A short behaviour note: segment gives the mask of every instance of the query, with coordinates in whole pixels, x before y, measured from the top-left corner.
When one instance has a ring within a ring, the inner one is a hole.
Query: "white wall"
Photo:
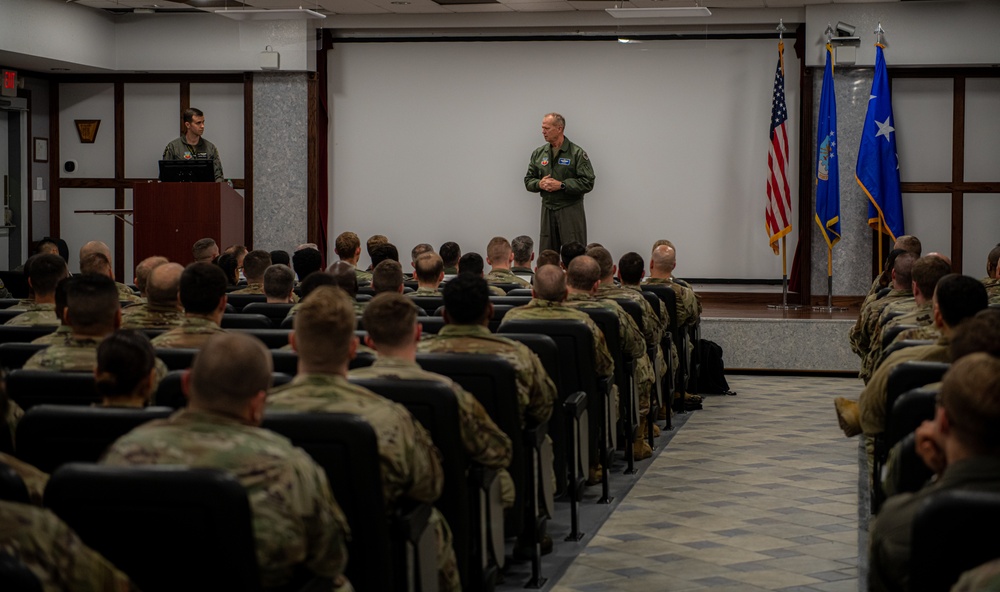
[[[0,56],[6,52],[61,62],[84,65],[94,69],[113,69],[115,65],[115,27],[111,17],[94,9],[67,3],[63,0],[0,0]]]
[[[777,53],[775,41],[667,41],[628,45],[611,42],[418,43],[344,44],[330,52],[331,144],[331,238],[348,229],[364,237],[386,233],[403,253],[419,242],[458,241],[464,251],[483,252],[490,236],[527,234],[538,238],[539,197],[524,190],[523,178],[531,150],[543,143],[539,127],[544,113],[559,110],[567,119],[566,137],[586,148],[598,174],[595,190],[586,197],[590,240],[603,243],[616,258],[632,249],[647,258],[653,240],[669,237],[681,249],[679,272],[688,277],[781,278],[781,263],[768,246],[764,223],[768,121]],[[786,84],[792,163],[788,181],[793,188],[797,183],[798,64],[790,48],[786,49]]]
[[[880,22],[886,33],[886,61],[889,66],[901,66],[938,65],[942,66],[971,65],[989,66],[1000,64],[1000,35],[996,32],[1000,22],[1000,3],[993,0],[970,0],[964,1],[889,2],[873,4],[834,3],[806,6],[807,65],[823,67],[825,59],[824,46],[826,41],[825,30],[828,24],[836,25],[840,21],[857,26],[855,35],[861,38],[856,64],[860,66],[874,66],[876,36],[872,33]]]

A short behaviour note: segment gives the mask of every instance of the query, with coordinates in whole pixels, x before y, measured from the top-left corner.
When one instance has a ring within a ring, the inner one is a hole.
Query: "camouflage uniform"
[[[359,317],[363,314],[367,302],[360,302],[355,299],[352,299],[352,304],[355,315]],[[285,318],[289,318],[294,317],[297,313],[301,303],[296,296],[295,299],[295,303],[289,310]]]
[[[72,328],[68,325],[63,324],[58,326],[54,332],[34,339],[31,343],[36,344],[46,344],[50,345],[60,343],[67,343],[72,337]]]
[[[183,323],[179,326],[150,340],[154,347],[163,348],[200,348],[214,335],[225,331],[213,321],[203,317],[185,316]]]
[[[230,294],[241,294],[262,295],[264,294],[263,285],[264,284],[255,282],[256,283],[248,283],[246,287],[228,293]]]
[[[994,559],[962,573],[958,580],[951,589],[951,592],[975,592],[995,590],[1000,589],[1000,559]]]
[[[991,304],[996,304],[1000,303],[1000,278],[997,279],[989,278],[988,277],[981,280],[986,288],[988,297],[988,302]]]
[[[145,303],[127,307],[122,312],[122,328],[131,329],[170,329],[181,326],[184,320],[184,313],[174,305],[168,306],[163,306],[150,303]]]
[[[493,285],[488,285],[488,289],[491,295],[496,296],[506,296],[506,292],[501,288],[497,286]]]
[[[138,303],[143,302],[143,299],[139,296],[129,287],[119,282],[115,282],[116,287],[119,295],[119,300],[123,302]]]
[[[440,463],[440,455],[427,431],[416,421],[404,407],[351,383],[344,376],[328,374],[306,374],[300,373],[290,383],[274,388],[268,399],[268,409],[287,411],[340,413],[354,414],[368,422],[376,432],[384,498],[390,508],[395,507],[396,501],[404,496],[417,501],[432,503],[439,497],[443,486],[443,474]],[[433,509],[430,521],[437,532],[439,584],[441,590],[456,591],[461,588],[450,528],[437,510]]]
[[[433,296],[443,296],[443,293],[439,289],[433,288],[419,287],[414,291],[403,295],[410,297]]]
[[[2,418],[4,429],[8,429],[12,442],[16,443],[14,439],[16,433],[16,429],[17,425],[24,414],[23,410],[17,403],[12,400],[7,400],[7,408]]]
[[[12,306],[7,308],[6,310],[14,311],[18,310],[25,311],[29,310],[30,307],[34,305],[34,299],[28,298],[26,299],[20,299],[16,304]]]
[[[361,283],[365,282],[370,283],[373,277],[372,273],[361,269],[355,268],[355,272],[357,281]]]
[[[896,326],[905,325],[915,325],[922,327],[933,325],[933,302],[929,300],[923,304],[916,305],[915,300],[904,314],[880,323],[878,329],[873,337],[869,354],[864,360],[862,368],[862,377],[868,379],[881,362],[884,356],[884,350],[882,342],[886,331]],[[906,298],[896,303],[890,304],[882,314],[883,320],[891,312],[904,309],[901,305],[907,303]]]
[[[512,507],[514,500],[514,487],[512,479],[506,469],[512,459],[512,445],[508,436],[496,425],[476,398],[448,377],[423,370],[416,362],[383,356],[379,356],[371,367],[354,369],[348,374],[352,378],[387,378],[399,380],[424,380],[440,382],[446,385],[454,392],[458,406],[460,435],[467,454],[470,459],[486,467],[497,469],[501,484],[504,507]]]
[[[936,340],[940,338],[941,334],[940,328],[932,324],[903,331],[896,336],[892,343],[895,343],[906,340]],[[883,359],[884,362],[884,354]]]
[[[447,324],[435,335],[429,335],[418,343],[418,351],[426,353],[467,353],[497,355],[511,364],[515,369],[518,400],[523,428],[526,416],[539,423],[547,421],[552,414],[552,407],[558,396],[556,388],[538,357],[526,345],[490,332],[487,327],[480,325],[463,325]]]
[[[0,500],[0,550],[17,558],[29,568],[41,584],[43,590],[82,590],[98,592],[124,592],[137,589],[125,574],[120,571],[98,553],[87,547],[69,527],[50,511],[33,506]]]
[[[0,452],[0,464],[9,466],[23,480],[29,495],[32,504],[39,506],[43,506],[43,495],[45,487],[49,479],[49,475],[33,466],[7,454]]]
[[[319,576],[336,578],[342,574],[346,563],[346,541],[349,536],[349,527],[329,488],[325,472],[302,450],[293,446],[285,437],[245,423],[239,419],[210,412],[184,409],[165,419],[151,421],[126,434],[112,445],[101,462],[108,465],[182,465],[223,469],[234,475],[246,489],[252,511],[258,561],[263,587],[281,586],[292,582],[296,566],[303,565]]]
[[[79,339],[71,336],[63,343],[56,343],[45,349],[37,352],[25,362],[23,369],[28,370],[47,370],[63,372],[93,372],[97,359],[97,348],[101,340],[90,338]]]
[[[663,285],[667,285],[671,287],[677,296],[677,317],[676,322],[678,327],[684,327],[690,325],[697,325],[700,321],[700,315],[702,311],[702,307],[699,299],[693,290],[682,285],[668,278],[656,278],[650,277],[643,280],[643,284]]]
[[[632,317],[617,303],[611,299],[599,299],[585,293],[570,293],[564,303],[567,307],[579,309],[593,308],[609,310],[615,313],[619,322],[622,349],[624,354],[634,361],[633,374],[632,378],[638,393],[639,415],[648,414],[650,402],[650,393],[654,380],[654,370],[647,355],[645,343],[642,333]]]
[[[537,298],[533,298],[528,304],[510,310],[503,318],[501,325],[509,321],[518,320],[552,320],[565,319],[582,321],[590,328],[594,336],[595,358],[595,371],[598,376],[607,378],[614,376],[614,365],[613,358],[608,349],[603,333],[590,317],[586,314],[558,303]]]
[[[666,372],[667,368],[665,361],[665,353],[663,350],[663,343],[664,337],[670,337],[666,340],[669,344],[672,363],[671,368],[678,368],[680,363],[677,349],[669,330],[670,324],[670,314],[666,307],[666,303],[658,299],[659,308],[658,312],[662,330],[661,338],[657,350],[658,361],[662,370],[659,377],[662,379]],[[623,285],[624,288],[641,294],[643,290],[640,285]],[[699,302],[699,313],[700,311],[700,299]],[[679,281],[677,285],[681,285]]]
[[[32,303],[27,307],[25,312],[8,320],[5,325],[17,326],[48,325],[52,326],[61,324],[61,320],[55,315],[55,303],[46,303],[36,304]]]
[[[913,297],[912,291],[908,289],[903,290],[893,289],[884,297],[874,301],[861,311],[858,320],[850,331],[849,338],[852,350],[863,359],[868,355],[872,345],[872,338],[875,332],[882,311],[894,301]]]
[[[617,298],[628,299],[638,303],[642,311],[643,325],[642,329],[647,347],[655,348],[656,362],[661,370],[658,378],[662,379],[666,372],[666,366],[661,345],[662,338],[668,329],[667,315],[661,317],[657,313],[637,289],[604,284],[600,286],[596,295],[597,299],[613,301]],[[651,374],[653,366],[653,360],[649,360]],[[659,305],[665,309],[664,303],[660,300]]]
[[[516,284],[524,288],[530,288],[531,284],[514,274],[510,269],[502,268],[494,268],[484,277],[489,284]]]
[[[859,397],[858,406],[861,426],[865,434],[871,436],[883,432],[888,411],[887,406],[887,386],[889,374],[895,366],[907,361],[921,361],[950,362],[949,341],[946,337],[941,337],[936,343],[929,345],[909,347],[895,352],[886,358],[883,364],[878,367]]]

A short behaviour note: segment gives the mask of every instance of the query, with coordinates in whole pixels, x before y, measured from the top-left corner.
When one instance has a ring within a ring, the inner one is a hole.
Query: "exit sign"
[[[16,71],[4,69],[2,71],[2,91],[0,95],[10,97],[17,97],[17,75]]]

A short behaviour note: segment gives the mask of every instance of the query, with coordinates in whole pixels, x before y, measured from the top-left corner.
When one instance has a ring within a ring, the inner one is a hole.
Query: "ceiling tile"
[[[448,5],[447,8],[456,13],[477,13],[500,12],[511,12],[514,8],[496,2],[485,4],[456,4]]]
[[[568,0],[568,2],[574,9],[582,11],[602,11],[608,8],[614,8],[621,3],[613,0]]]
[[[542,1],[540,2],[529,2],[507,3],[507,5],[516,11],[521,12],[549,12],[572,11],[573,9],[568,2],[558,1]]]

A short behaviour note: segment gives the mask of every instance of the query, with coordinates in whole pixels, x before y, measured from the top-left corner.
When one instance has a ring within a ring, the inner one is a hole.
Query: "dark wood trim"
[[[902,193],[950,193],[954,192],[971,193],[996,193],[1000,192],[1000,181],[992,182],[904,182],[900,184]]]
[[[157,178],[128,178],[122,179],[100,178],[63,178],[58,180],[57,186],[65,188],[131,188],[135,183],[150,182],[158,182]],[[242,179],[231,179],[234,189],[245,189],[247,183]]]
[[[22,207],[26,208],[27,218],[27,229],[21,229],[26,239],[27,252],[22,254],[22,260],[26,260],[33,252],[33,212],[34,202],[32,193],[35,188],[34,162],[33,158],[34,152],[34,139],[32,125],[32,94],[30,90],[22,89],[18,91],[18,96],[23,97],[27,100],[28,110],[26,129],[28,141],[25,157],[27,176],[25,183],[27,190],[25,196],[26,202]]]
[[[253,175],[254,166],[253,153],[254,139],[253,108],[253,77],[252,73],[246,73],[243,79],[244,93],[244,180],[243,184],[244,194],[244,238],[245,246],[251,251],[254,247],[254,216]]]
[[[125,177],[125,131],[124,82],[118,81],[114,83],[114,138],[115,160],[115,176],[117,180]],[[114,272],[119,281],[124,282],[125,274],[125,226],[123,221],[117,217],[113,217],[114,223],[114,243],[113,247],[115,268]],[[125,197],[124,188],[118,186],[115,190],[115,209],[123,209],[125,205]]]
[[[307,89],[308,93],[307,106],[307,141],[308,145],[307,168],[307,241],[318,244],[320,234],[317,201],[318,164],[318,79],[315,73],[310,73],[307,78]]]
[[[798,244],[795,251],[798,261],[799,293],[797,303],[809,302],[811,295],[812,265],[813,205],[813,151],[815,147],[815,123],[813,119],[813,83],[814,69],[806,67],[804,60],[800,58],[799,96],[800,128],[799,154],[798,213]],[[804,55],[799,50],[800,40],[804,39],[804,25],[800,25],[796,37],[795,47],[797,55]],[[796,260],[793,256],[793,268]]]
[[[183,120],[183,112],[190,107],[190,81],[188,80],[180,81],[179,90],[180,112],[178,113],[179,121],[179,135],[184,136],[186,132]]]
[[[952,182],[957,185],[962,183],[964,178],[965,158],[965,118],[966,96],[966,78],[958,75],[954,80],[953,106],[952,173]],[[954,190],[951,195],[951,248],[952,270],[957,273],[962,273],[963,263],[964,207],[964,193],[959,190]]]
[[[192,73],[139,74],[117,73],[115,74],[81,74],[39,75],[50,79],[54,84],[65,83],[176,83],[182,84],[197,83],[239,83],[243,81],[244,75],[240,73],[222,73],[216,74]]]
[[[60,155],[59,116],[59,87],[58,83],[51,83],[49,91],[49,236],[59,238],[60,234],[60,173],[62,166]]]
[[[989,66],[979,67],[964,67],[948,68],[944,67],[930,68],[924,68],[902,67],[887,67],[887,72],[890,78],[952,78],[960,76],[966,78],[991,78],[1000,77],[1000,72],[994,67]]]

